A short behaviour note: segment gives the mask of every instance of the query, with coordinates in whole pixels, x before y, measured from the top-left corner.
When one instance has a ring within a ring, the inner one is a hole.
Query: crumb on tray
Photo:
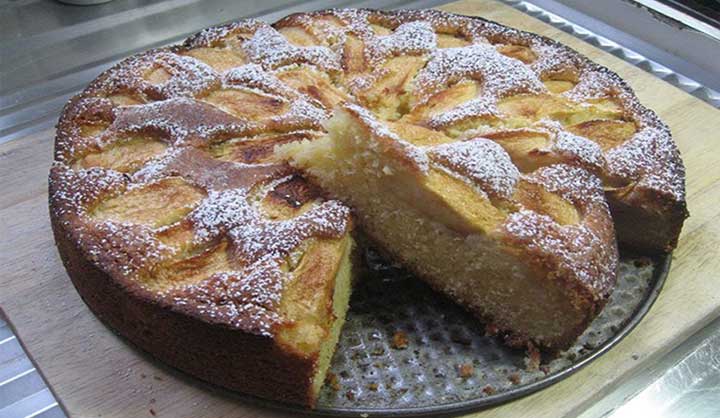
[[[392,347],[396,349],[404,349],[408,347],[408,343],[409,343],[407,336],[403,331],[402,331],[397,330],[394,334],[392,340]]]
[[[472,363],[465,363],[460,365],[459,366],[459,374],[461,378],[466,379],[473,376],[474,374],[474,367]]]

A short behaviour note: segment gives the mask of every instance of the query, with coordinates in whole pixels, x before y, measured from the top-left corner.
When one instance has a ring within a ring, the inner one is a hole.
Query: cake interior
[[[421,173],[388,151],[388,145],[378,142],[370,130],[347,111],[337,110],[327,125],[328,135],[317,140],[292,143],[277,148],[278,152],[304,171],[324,188],[354,208],[363,231],[382,249],[426,281],[434,288],[443,292],[485,320],[489,320],[501,330],[512,330],[515,335],[529,338],[543,346],[551,348],[565,344],[576,336],[578,329],[586,322],[587,308],[556,281],[546,279],[547,272],[529,265],[520,251],[502,244],[496,236],[497,226],[508,214],[517,209],[507,202],[496,202],[478,193],[467,184],[432,166],[427,173]],[[539,209],[543,207],[560,223],[576,223],[579,215],[570,204],[554,195],[533,194]]]
[[[349,301],[351,293],[352,271],[351,255],[354,245],[351,238],[347,237],[342,259],[337,272],[334,282],[334,286],[331,323],[327,336],[321,344],[316,365],[316,372],[312,384],[312,393],[316,399],[320,390],[323,385],[333,357],[346,316],[349,306]]]
[[[302,258],[294,271],[294,278],[284,291],[280,309],[288,324],[280,328],[277,334],[277,343],[300,356],[314,360],[315,365],[311,389],[314,400],[324,382],[348,309],[351,290],[352,267],[351,256],[354,246],[354,241],[348,234],[341,239],[329,240],[313,240],[305,245],[310,251],[298,251],[290,256]]]

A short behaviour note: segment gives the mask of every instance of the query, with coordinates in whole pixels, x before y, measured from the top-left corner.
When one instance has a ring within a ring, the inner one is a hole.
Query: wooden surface
[[[152,361],[107,330],[88,310],[74,290],[62,266],[53,243],[48,219],[46,183],[54,132],[49,130],[0,145],[0,300],[0,305],[17,328],[20,337],[66,408],[73,416],[151,416],[151,409],[158,416],[224,417],[280,417],[283,413],[247,405]],[[687,167],[687,189],[691,216],[686,223],[667,283],[658,300],[646,318],[630,336],[604,356],[573,376],[538,393],[495,408],[475,413],[474,417],[506,417],[519,416],[550,417],[573,416],[648,364],[653,362],[720,314],[720,111],[629,64],[509,7],[490,1],[463,1],[445,6],[445,10],[471,15],[479,15],[505,24],[545,35],[565,43],[614,70],[629,82],[644,103],[655,110],[670,125]]]

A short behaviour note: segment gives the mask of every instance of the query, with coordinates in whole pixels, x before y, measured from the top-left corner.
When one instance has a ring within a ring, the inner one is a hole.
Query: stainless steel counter
[[[65,5],[54,1],[28,0],[0,0],[0,143],[52,126],[65,102],[98,74],[124,57],[149,48],[173,43],[202,28],[246,17],[254,17],[272,21],[292,12],[330,7],[421,8],[431,7],[444,2],[437,0],[298,1],[268,0],[237,1],[233,0],[116,0],[100,5],[85,7]],[[631,19],[619,7],[614,17],[598,9],[574,0],[536,0],[532,1],[502,0],[507,4],[577,36],[638,66],[716,106],[720,106],[720,96],[715,89],[720,88],[715,65],[720,66],[720,44],[695,31],[640,14]],[[720,417],[720,319],[713,324],[700,331],[649,369],[642,371],[582,413],[582,418],[651,416],[664,417]],[[60,417],[63,413],[6,323],[0,319],[0,417],[32,416]],[[689,51],[683,51],[677,46],[679,37]],[[625,5],[626,1],[611,0]]]

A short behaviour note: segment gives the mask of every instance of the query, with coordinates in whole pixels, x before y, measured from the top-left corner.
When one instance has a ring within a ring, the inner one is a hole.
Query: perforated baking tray
[[[670,256],[655,259],[622,254],[617,285],[607,305],[572,347],[555,357],[543,359],[538,368],[533,366],[525,351],[508,348],[496,337],[486,335],[484,324],[399,267],[383,260],[370,249],[365,253],[368,270],[355,286],[350,308],[331,367],[330,377],[323,389],[316,409],[311,411],[245,397],[241,398],[268,406],[333,416],[414,416],[446,414],[475,410],[505,402],[537,391],[567,377],[600,356],[625,337],[642,319],[658,296],[669,270]]]

